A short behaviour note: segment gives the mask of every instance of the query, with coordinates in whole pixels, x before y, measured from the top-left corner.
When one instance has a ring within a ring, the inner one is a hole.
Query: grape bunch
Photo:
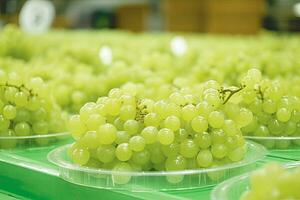
[[[41,78],[37,77],[30,78],[29,80],[23,80],[19,74],[13,72],[8,74],[0,69],[0,137],[5,137],[7,140],[1,139],[0,142],[0,148],[12,148],[18,145],[23,145],[25,140],[21,140],[9,139],[9,137],[24,137],[34,135],[43,135],[65,131],[65,118],[61,112],[60,108],[55,103],[48,93],[49,92],[46,85]],[[37,138],[34,142],[40,145],[46,144],[50,141],[44,138]]]
[[[235,114],[234,119],[229,118],[231,110],[226,107],[218,90],[219,84],[215,81],[208,81],[203,86],[205,90],[199,95],[194,95],[187,90],[179,90],[170,94],[169,98],[156,101],[146,98],[138,98],[136,90],[127,90],[116,88],[112,89],[107,96],[101,97],[95,102],[88,102],[81,108],[79,114],[72,116],[69,121],[69,128],[76,142],[69,148],[68,153],[71,159],[75,164],[97,168],[125,170],[140,171],[169,171],[212,167],[242,160],[247,150],[245,141],[239,128],[247,125],[252,119],[252,113],[248,110],[240,107],[239,114]]]
[[[279,136],[288,137],[299,137],[300,129],[300,98],[296,96],[292,96],[288,94],[287,88],[284,88],[282,83],[277,80],[262,79],[260,71],[254,69],[248,71],[241,81],[244,87],[244,88],[241,92],[242,104],[250,109],[254,115],[252,122],[247,127],[242,128],[242,132],[246,135],[262,137],[281,137]],[[274,147],[282,149],[288,148],[291,145],[300,145],[300,140],[286,140],[282,139],[277,141],[273,140],[264,141],[263,144],[270,148]]]
[[[296,167],[292,169],[287,169],[282,166],[278,164],[273,163],[271,164],[266,164],[263,168],[256,171],[251,174],[250,179],[250,190],[243,193],[240,200],[253,200],[260,199],[264,200],[265,199],[271,200],[294,199],[300,199],[300,167]]]

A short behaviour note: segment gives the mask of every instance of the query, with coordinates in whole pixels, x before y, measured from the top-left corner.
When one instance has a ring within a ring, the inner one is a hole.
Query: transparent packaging
[[[245,136],[246,139],[252,140],[263,145],[264,146],[268,149],[276,150],[280,150],[284,151],[291,150],[299,149],[300,151],[300,136],[291,137],[287,136],[281,136],[277,137],[273,136],[268,137],[252,136]]]
[[[258,165],[257,161],[263,159],[267,152],[263,146],[251,141],[247,141],[248,150],[244,159],[238,162],[216,167],[205,169],[201,169],[177,171],[157,171],[127,172],[99,169],[84,167],[75,164],[68,158],[67,151],[70,145],[65,145],[55,149],[48,154],[48,160],[59,167],[60,176],[65,180],[75,184],[91,187],[111,189],[137,191],[159,191],[178,190],[210,187],[226,179],[256,169]]]
[[[230,179],[223,182],[213,189],[212,193],[211,194],[211,200],[239,200],[243,193],[249,190],[250,181],[250,177],[251,173],[249,172],[244,174]],[[298,166],[299,167],[300,166],[300,162],[295,162],[287,164],[286,164],[285,168],[294,168]]]
[[[71,137],[70,133],[66,132],[62,132],[64,133],[57,133],[41,135],[21,136],[0,136],[0,149],[10,150],[17,149],[28,148],[37,147],[41,147],[50,146],[56,144],[61,144],[70,139]]]

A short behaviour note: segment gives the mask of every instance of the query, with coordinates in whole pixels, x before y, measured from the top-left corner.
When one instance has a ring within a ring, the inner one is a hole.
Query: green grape
[[[170,171],[179,170],[184,170],[186,168],[187,162],[186,164],[186,160],[183,156],[179,155],[175,155],[177,156],[168,157],[165,163],[165,166],[166,170]]]
[[[224,122],[223,129],[226,134],[226,135],[230,136],[235,135],[238,133],[238,129],[234,121],[232,120],[225,120]]]
[[[135,119],[136,115],[136,108],[134,106],[130,105],[123,105],[120,109],[120,119],[122,119],[124,121],[131,119]]]
[[[162,151],[165,156],[168,157],[174,156],[178,155],[180,147],[178,143],[172,143],[168,145],[163,145],[161,148]]]
[[[223,144],[214,144],[213,146],[212,144],[211,151],[211,152],[214,158],[220,159],[225,157],[227,154],[227,147]]]
[[[16,73],[14,72],[12,72],[8,74],[8,77],[7,82],[12,85],[19,86],[22,84],[22,80],[20,76]]]
[[[90,158],[90,154],[88,150],[87,149],[75,148],[72,153],[72,158],[74,162],[75,163],[81,165],[86,165]]]
[[[167,103],[161,100],[161,101],[156,102],[154,105],[154,112],[157,113],[160,118],[163,119],[166,114],[167,114],[166,110],[167,106]]]
[[[146,144],[151,144],[157,141],[157,136],[158,132],[157,128],[152,126],[147,126],[149,127],[145,127],[142,131],[141,134],[142,136],[145,140]]]
[[[296,132],[297,128],[297,124],[296,123],[292,121],[289,121],[286,123],[285,130],[286,135],[292,135]]]
[[[10,120],[4,118],[3,115],[0,115],[0,133],[3,132],[7,132],[8,129],[10,125]]]
[[[283,128],[281,124],[277,119],[274,119],[270,121],[268,125],[268,128],[271,134],[276,135],[281,134],[283,132]]]
[[[14,101],[17,106],[25,106],[27,104],[27,100],[28,96],[23,92],[17,92],[14,97]]]
[[[183,129],[181,128],[175,132],[175,140],[179,141],[180,142],[184,140],[188,137],[188,131],[187,133],[186,129]]]
[[[79,115],[75,115],[71,116],[71,117],[69,121],[69,128],[73,137],[75,138],[73,139],[77,139],[79,138],[85,133],[87,129],[85,125],[81,120]]]
[[[17,140],[12,138],[13,139],[10,139],[0,140],[0,147],[4,149],[12,149],[17,146]],[[5,132],[1,133],[1,136],[8,137],[13,137],[15,136],[15,132],[13,130],[9,129]]]
[[[20,122],[16,124],[14,128],[15,134],[18,136],[26,136],[30,135],[31,131],[30,125],[28,123],[24,122]]]
[[[129,142],[130,136],[126,131],[117,131],[115,143],[118,144],[125,143]]]
[[[251,122],[253,119],[253,115],[251,111],[245,108],[241,108],[236,118],[235,119],[235,120],[238,124],[240,127],[244,127],[251,123]]]
[[[253,134],[255,130],[256,130],[258,126],[258,122],[257,117],[254,117],[250,124],[249,124],[246,126],[241,128],[241,130],[244,134],[249,135]],[[225,129],[225,125],[223,128],[226,133]]]
[[[8,119],[10,120],[15,118],[17,113],[17,112],[16,108],[12,105],[7,105],[5,106],[4,107],[2,113],[4,118]]]
[[[136,102],[135,97],[127,94],[123,94],[120,98],[122,103],[122,105],[130,105],[134,107],[136,106]],[[120,113],[121,115],[121,112]]]
[[[256,98],[249,106],[249,109],[255,114],[260,114],[262,112],[263,108],[263,103],[261,99]]]
[[[235,162],[239,161],[243,159],[246,153],[247,149],[246,146],[247,148],[246,144],[245,146],[237,147],[237,148],[232,150],[228,152],[228,155],[227,155],[230,160],[234,162]]]
[[[47,134],[48,132],[48,124],[44,121],[39,121],[35,123],[34,123],[32,127],[34,133],[37,134]]]
[[[215,108],[219,107],[221,103],[221,100],[218,93],[207,93],[206,95],[205,93],[204,100]]]
[[[101,145],[103,146],[99,146],[96,151],[97,156],[98,160],[102,162],[103,163],[108,163],[112,162],[115,158],[115,154],[116,148],[112,145]]]
[[[276,113],[276,116],[279,121],[284,122],[288,122],[286,121],[290,120],[291,116],[291,113],[288,109],[284,108],[279,108]]]
[[[144,122],[145,126],[149,126],[158,127],[160,123],[160,119],[158,115],[155,113],[148,113],[144,118]]]
[[[157,138],[158,142],[159,142],[164,145],[168,145],[172,143],[174,140],[174,133],[171,129],[165,128],[161,129],[160,129],[157,134]]]
[[[40,108],[40,104],[41,104],[39,99],[37,98],[39,97],[34,96],[32,97],[29,98],[29,99],[26,107],[31,111],[35,111],[39,109]]]
[[[165,128],[171,129],[173,131],[177,131],[180,127],[181,123],[180,125],[180,119],[178,117],[174,116],[170,116],[168,117],[164,120],[164,124]]]
[[[201,133],[195,135],[195,140],[200,148],[202,149],[206,149],[210,147],[212,143],[212,139],[209,133],[205,132]]]
[[[184,105],[185,101],[185,99],[183,95],[178,92],[176,92],[172,93],[169,97],[170,101],[178,105]]]
[[[208,117],[208,122],[211,127],[216,128],[221,128],[223,126],[224,122],[224,114],[218,111],[214,111],[210,113]]]
[[[300,111],[294,110],[293,111],[291,117],[291,121],[296,122],[300,122]]]
[[[135,120],[128,120],[124,123],[123,128],[124,130],[131,135],[133,135],[137,133],[139,129],[139,127],[140,127],[138,122]]]
[[[88,130],[97,130],[99,126],[104,124],[106,123],[106,119],[102,116],[99,114],[94,114],[90,115],[87,119],[85,123]]]
[[[18,109],[17,112],[16,116],[14,120],[16,122],[29,122],[31,117],[30,114],[30,113],[27,109],[21,108],[22,109]]]
[[[183,120],[187,121],[191,121],[197,114],[197,110],[195,106],[191,104],[189,104],[185,106],[182,109],[182,116]]]
[[[262,105],[263,111],[269,114],[275,113],[277,109],[276,101],[275,103],[274,101],[270,99],[266,99],[266,101],[265,99]]]
[[[136,151],[136,152],[144,150],[146,143],[145,144],[145,139],[141,136],[132,136],[134,137],[130,138],[129,142],[129,146],[132,151]]]
[[[41,89],[41,88],[44,84],[43,79],[42,79],[39,77],[34,77],[32,78],[31,78],[27,85],[29,88],[35,90],[33,91],[37,91]]]
[[[221,129],[214,129],[211,134],[212,142],[214,144],[224,144],[226,140],[226,133]]]
[[[82,120],[84,122],[88,119],[89,115],[94,114],[95,112],[95,108],[96,104],[92,102],[88,102],[90,103],[86,103],[80,110],[80,120]]]
[[[161,150],[161,148],[157,145],[155,145],[154,148],[152,148],[150,149],[151,153],[150,160],[153,164],[157,164],[164,163],[164,162],[166,158]]]
[[[229,118],[234,119],[236,118],[239,112],[239,105],[235,104],[236,103],[227,102],[225,105],[225,106],[224,110],[226,114]]]
[[[198,114],[205,117],[209,117],[207,116],[214,110],[212,106],[208,102],[204,101],[203,101],[199,103],[198,103],[196,107]]]
[[[132,149],[131,151],[130,147],[128,143],[121,143],[123,144],[119,144],[116,149],[115,154],[118,159],[118,160],[123,161],[127,161],[131,158],[132,154]]]
[[[47,116],[47,111],[43,108],[39,108],[39,109],[33,112],[32,117],[32,118],[34,121],[45,120]]]
[[[123,130],[124,122],[120,117],[117,117],[114,121],[114,123],[113,123],[115,127],[119,130]]]
[[[251,77],[256,83],[260,81],[261,81],[262,77],[262,75],[259,69],[253,68],[251,70],[250,68],[247,72],[247,76]]]
[[[113,143],[116,139],[117,135],[117,130],[112,124],[106,123],[107,124],[100,125],[97,132],[98,136],[98,141],[99,139],[100,144],[108,145]]]
[[[247,90],[247,89],[243,91],[242,92],[242,98],[244,103],[249,104],[250,104],[255,101],[256,95],[256,94],[255,90],[251,89]]]
[[[206,149],[204,150],[200,150],[197,156],[197,163],[199,167],[208,167],[212,165],[213,161],[213,157],[211,152],[209,152],[211,151]]]
[[[265,137],[270,135],[268,127],[264,126],[265,125],[262,125],[258,126],[259,127],[255,130],[254,135],[256,136]]]
[[[128,172],[132,171],[132,166],[131,168],[130,164],[124,162],[120,162],[113,167],[112,178],[114,184],[126,184],[131,180],[131,176],[130,175],[122,174],[117,173],[119,172]]]
[[[183,156],[187,158],[191,158],[195,157],[198,152],[198,147],[196,143],[192,140],[191,139],[187,139],[182,142],[181,141],[180,148],[180,154]]]
[[[150,154],[148,150],[144,149],[144,150],[138,152],[134,152],[131,159],[132,159],[133,162],[139,165],[147,165],[145,164],[149,163],[150,159]]]
[[[202,116],[198,116],[194,118],[193,118],[191,122],[191,126],[194,131],[200,133],[205,132],[208,128],[208,124],[207,120],[203,117]]]
[[[178,105],[174,103],[168,103],[167,105],[166,112],[166,116],[172,116],[172,115],[177,117],[180,118],[181,118],[181,107]]]
[[[113,98],[118,98],[122,96],[122,90],[118,88],[114,88],[110,90],[108,94],[108,97]]]
[[[84,146],[89,148],[90,149],[96,149],[100,144],[100,142],[98,140],[98,135],[96,131],[87,131],[81,139],[80,139]]]

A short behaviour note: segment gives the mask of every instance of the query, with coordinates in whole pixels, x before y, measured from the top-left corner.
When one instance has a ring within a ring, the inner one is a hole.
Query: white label
[[[111,64],[113,60],[112,51],[110,47],[108,46],[102,46],[99,51],[99,57],[101,62],[105,65],[109,65]]]
[[[55,16],[55,9],[53,3],[47,0],[28,0],[24,5],[21,10],[19,18],[19,22],[22,29],[23,30],[30,33],[39,33],[46,32],[50,27],[52,23]]]
[[[181,56],[185,54],[188,48],[188,46],[185,38],[181,36],[175,36],[171,41],[171,49],[173,54],[177,56]]]

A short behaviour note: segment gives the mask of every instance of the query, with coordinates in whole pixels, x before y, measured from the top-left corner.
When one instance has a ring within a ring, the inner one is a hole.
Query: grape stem
[[[240,85],[240,87],[236,89],[226,88],[226,89],[222,87],[220,93],[222,94],[222,98],[224,101],[223,100],[223,105],[227,103],[232,96],[236,93],[237,93],[246,87],[242,85],[241,87]],[[225,99],[225,96],[228,92],[229,94]]]
[[[264,98],[264,95],[262,90],[260,86],[258,88],[258,92],[257,90],[259,97],[260,95],[260,98],[263,102]]]
[[[0,87],[11,87],[15,88],[19,91],[23,91],[21,90],[28,92],[30,96],[36,96],[38,95],[34,94],[32,90],[25,87],[25,85],[23,84],[20,86],[18,86],[6,83],[5,85],[0,85]]]

